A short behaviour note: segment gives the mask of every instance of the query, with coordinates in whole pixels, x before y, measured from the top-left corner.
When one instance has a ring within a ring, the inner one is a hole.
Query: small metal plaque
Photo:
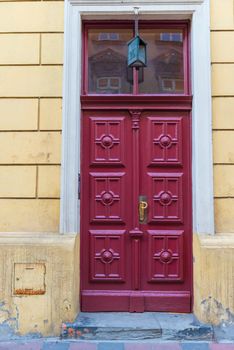
[[[41,263],[14,263],[14,278],[13,295],[41,295],[45,294],[46,290],[45,285],[45,280],[46,268],[45,264]]]

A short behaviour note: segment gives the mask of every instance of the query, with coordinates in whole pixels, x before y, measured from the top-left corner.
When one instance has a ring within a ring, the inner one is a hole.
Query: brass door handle
[[[145,201],[139,201],[139,220],[140,222],[144,222],[146,218],[146,210],[148,206],[148,203]]]

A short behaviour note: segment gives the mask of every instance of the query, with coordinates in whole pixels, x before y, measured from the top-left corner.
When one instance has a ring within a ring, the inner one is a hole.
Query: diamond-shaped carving
[[[91,148],[91,163],[94,165],[108,164],[123,165],[124,159],[124,122],[125,118],[123,117],[107,118],[109,117],[90,117],[91,129],[91,138],[90,142]]]
[[[148,230],[149,238],[149,280],[153,282],[168,281],[181,281],[183,278],[183,231],[171,230]]]
[[[148,142],[150,142],[149,164],[152,165],[173,165],[171,164],[180,165],[182,162],[182,132],[181,128],[182,118],[178,117],[149,117],[148,120],[149,121],[148,125],[150,138]]]
[[[90,203],[91,209],[91,222],[124,222],[124,216],[125,204],[123,200],[124,182],[124,173],[91,173],[91,199]]]
[[[150,184],[149,182],[150,204],[149,221],[152,222],[158,221],[156,222],[182,222],[183,218],[182,186],[182,173],[148,173]]]
[[[90,259],[91,280],[107,281],[109,280],[120,281],[124,281],[124,272],[125,268],[124,259],[125,261],[124,238],[125,230],[91,230],[90,233],[91,246]]]

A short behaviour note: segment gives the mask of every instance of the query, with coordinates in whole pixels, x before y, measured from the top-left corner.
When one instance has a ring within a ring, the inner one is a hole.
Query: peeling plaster
[[[1,301],[0,304],[0,340],[5,339],[14,338],[14,335],[17,335],[17,333],[19,326],[18,319],[19,321],[19,312],[17,306],[13,304],[13,306],[8,305],[5,301]]]
[[[201,302],[202,314],[206,315],[207,322],[209,322],[216,325],[221,325],[234,323],[234,313],[230,312],[229,308],[225,308],[222,304],[222,303],[215,299],[210,296],[209,298],[205,299]]]

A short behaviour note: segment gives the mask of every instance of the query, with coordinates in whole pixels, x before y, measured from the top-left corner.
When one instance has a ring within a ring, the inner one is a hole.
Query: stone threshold
[[[138,313],[116,312],[103,312],[91,313],[81,312],[73,323],[62,323],[61,339],[99,340],[145,340],[156,339],[160,341],[214,341],[214,330],[212,326],[213,325],[200,323],[193,314],[184,314],[166,313],[152,312]]]

